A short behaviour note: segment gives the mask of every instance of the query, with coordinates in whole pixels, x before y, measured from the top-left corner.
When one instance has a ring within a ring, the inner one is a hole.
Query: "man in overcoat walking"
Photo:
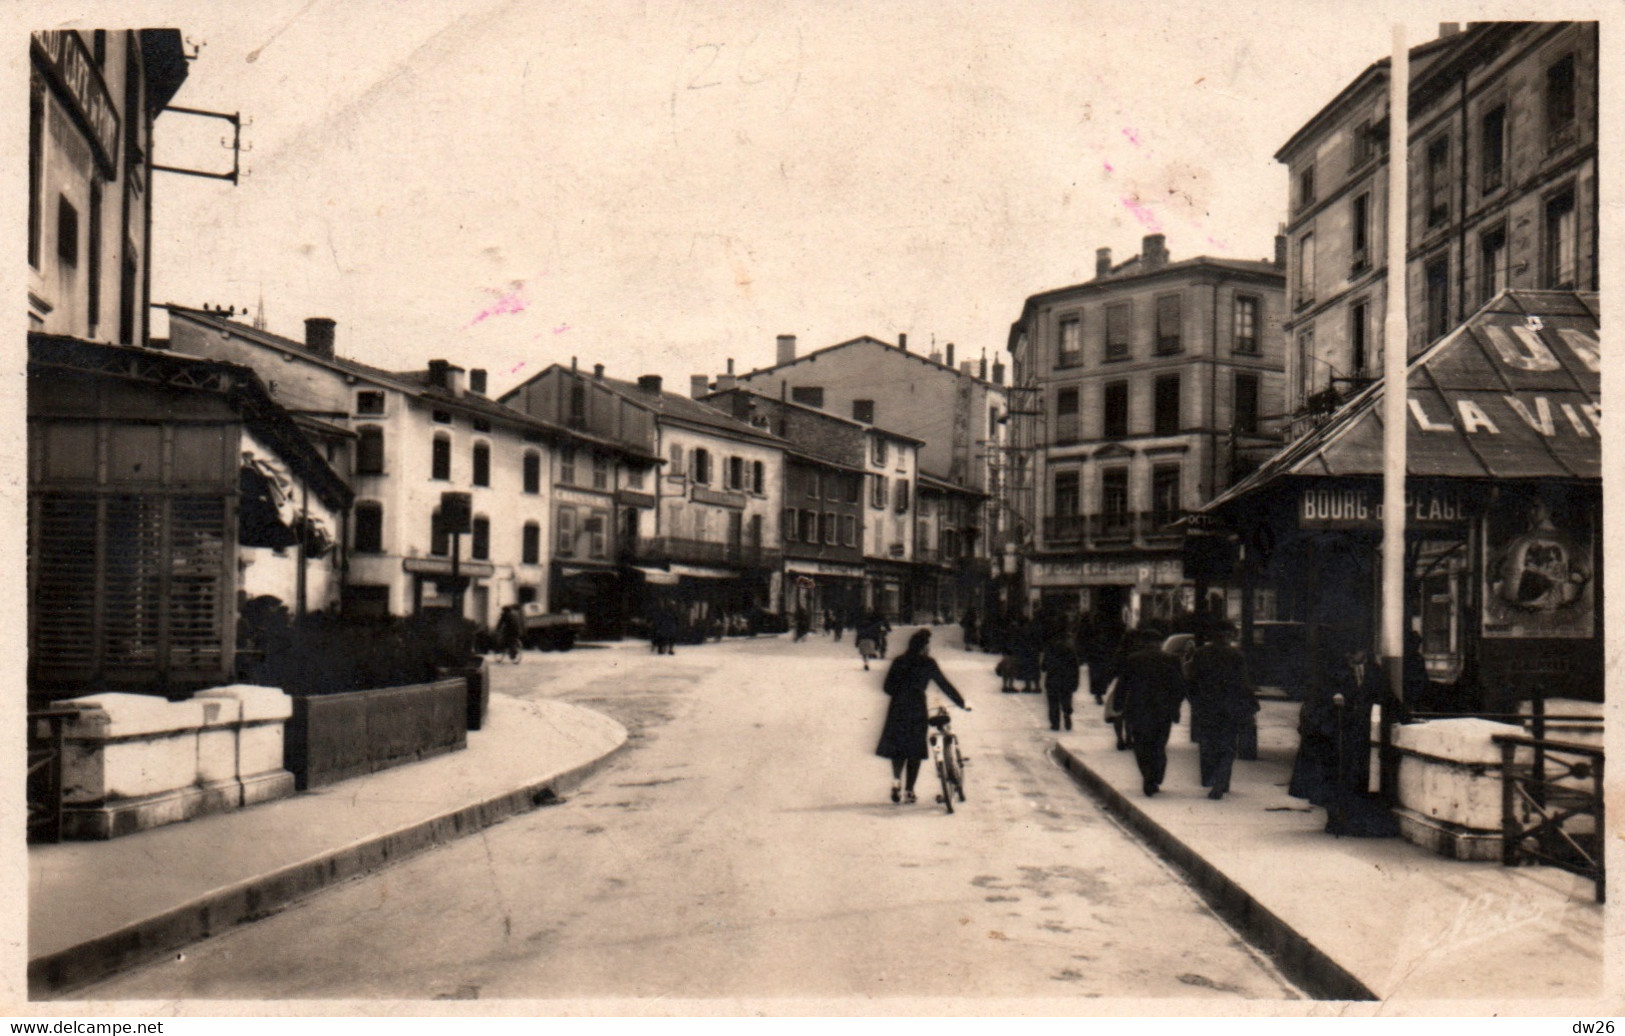
[[[1225,623],[1212,633],[1209,642],[1196,650],[1189,664],[1189,691],[1193,737],[1198,742],[1201,785],[1210,789],[1209,799],[1220,799],[1227,793],[1241,733],[1258,708],[1242,655],[1234,645],[1234,629]]]
[[[1042,656],[1044,691],[1047,699],[1050,728],[1055,731],[1072,729],[1073,699],[1080,682],[1080,659],[1070,640],[1063,631],[1050,639],[1044,648]]]
[[[1160,650],[1161,634],[1141,630],[1131,633],[1133,648],[1123,659],[1118,669],[1116,693],[1143,782],[1144,793],[1148,796],[1156,795],[1165,777],[1167,761],[1166,749],[1172,725],[1176,721],[1185,692],[1185,682],[1178,660]]]

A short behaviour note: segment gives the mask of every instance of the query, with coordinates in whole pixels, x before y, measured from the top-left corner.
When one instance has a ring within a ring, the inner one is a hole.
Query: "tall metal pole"
[[[1397,772],[1391,738],[1396,703],[1403,701],[1405,510],[1405,479],[1407,467],[1407,318],[1408,132],[1409,64],[1403,23],[1393,27],[1393,49],[1390,71],[1389,171],[1387,226],[1387,295],[1385,320],[1383,417],[1384,441],[1381,650],[1390,693],[1381,714],[1381,790],[1387,801],[1394,801]]]

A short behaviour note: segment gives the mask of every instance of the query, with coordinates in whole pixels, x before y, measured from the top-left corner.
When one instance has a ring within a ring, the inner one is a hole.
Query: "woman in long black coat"
[[[886,676],[884,690],[891,699],[876,754],[891,760],[893,776],[890,799],[895,803],[905,798],[911,803],[916,801],[914,789],[921,761],[928,757],[927,731],[929,718],[925,691],[933,680],[952,701],[966,711],[971,710],[928,653],[930,630],[922,628],[912,636],[904,654],[895,659]]]

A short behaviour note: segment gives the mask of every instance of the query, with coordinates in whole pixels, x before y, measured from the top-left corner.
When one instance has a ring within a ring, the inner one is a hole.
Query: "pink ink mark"
[[[1107,173],[1112,173],[1115,171],[1113,165],[1108,161],[1103,161],[1103,165],[1104,169]]]
[[[1140,146],[1141,142],[1137,134],[1137,131],[1130,127],[1123,127],[1122,133],[1128,141],[1136,146]]]
[[[1162,228],[1159,222],[1149,207],[1140,202],[1137,197],[1126,196],[1121,199],[1122,203],[1146,229],[1154,233],[1162,232]]]
[[[570,326],[566,323],[553,328],[553,332],[555,335],[563,333],[570,330]]]
[[[509,374],[515,374],[526,366],[526,361],[521,361],[509,370]]]
[[[468,326],[473,326],[495,316],[516,314],[524,312],[527,306],[521,286],[510,292],[500,294],[492,305],[478,313]]]

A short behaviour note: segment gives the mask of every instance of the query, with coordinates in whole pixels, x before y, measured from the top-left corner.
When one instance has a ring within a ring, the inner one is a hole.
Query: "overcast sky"
[[[433,356],[488,370],[498,392],[554,361],[602,362],[621,377],[658,372],[680,391],[689,374],[772,363],[775,334],[797,333],[804,351],[867,333],[923,350],[955,341],[960,359],[1000,350],[1026,296],[1091,277],[1097,246],[1128,258],[1147,233],[1165,233],[1172,256],[1268,257],[1286,205],[1285,172],[1271,157],[1290,135],[1390,45],[1391,23],[1402,9],[1413,45],[1436,36],[1439,18],[1424,5],[1293,2],[1236,4],[1051,2],[677,3],[505,0],[276,0],[235,4],[111,4],[204,44],[174,104],[244,113],[248,176],[239,186],[159,173],[155,183],[153,301],[264,307],[270,330],[298,338],[308,315],[336,318],[340,354],[390,368],[420,367]],[[166,113],[158,123],[158,161],[229,168],[222,124]]]

